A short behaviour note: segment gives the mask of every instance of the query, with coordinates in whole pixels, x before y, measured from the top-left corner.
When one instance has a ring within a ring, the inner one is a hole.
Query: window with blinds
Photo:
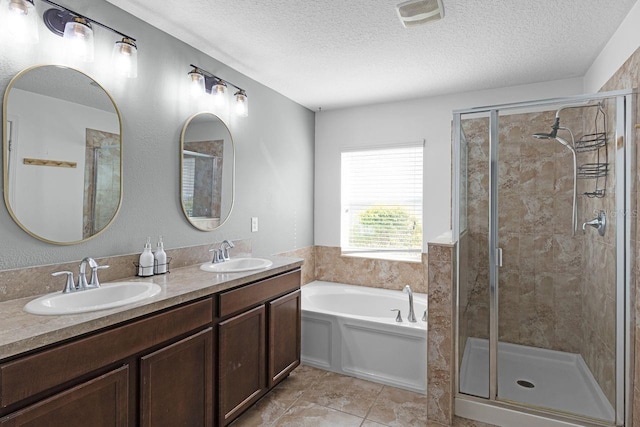
[[[184,208],[188,216],[193,216],[193,210],[194,189],[195,181],[195,158],[185,154],[183,158],[182,183],[182,199]]]
[[[420,260],[422,249],[423,164],[423,143],[381,148],[346,151],[341,152],[341,246],[343,254],[382,258]]]

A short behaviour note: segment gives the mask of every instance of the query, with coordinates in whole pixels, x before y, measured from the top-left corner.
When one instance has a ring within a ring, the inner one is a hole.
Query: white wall
[[[74,103],[14,88],[10,92],[8,103],[11,107],[11,119],[15,119],[13,149],[15,149],[13,182],[21,189],[12,194],[12,210],[21,223],[34,233],[49,240],[66,242],[82,240],[83,232],[83,214],[86,137],[86,127],[93,129],[119,134],[119,122],[116,114]],[[69,168],[27,165],[23,163],[23,158],[30,158],[76,162],[76,168]],[[51,114],[50,111],[66,111],[68,115]],[[75,120],[80,116],[83,120]],[[12,184],[10,192],[15,188]]]
[[[314,239],[316,245],[340,246],[340,151],[342,147],[354,147],[426,140],[424,166],[424,251],[426,252],[427,242],[450,229],[451,181],[451,123],[453,110],[488,105],[558,97],[582,94],[583,80],[579,78],[569,79],[512,87],[426,98],[337,110],[324,111],[316,114],[315,176]]]
[[[635,4],[614,34],[597,57],[587,72],[584,77],[584,93],[593,93],[598,92],[601,88],[609,79],[640,46],[640,1]]]

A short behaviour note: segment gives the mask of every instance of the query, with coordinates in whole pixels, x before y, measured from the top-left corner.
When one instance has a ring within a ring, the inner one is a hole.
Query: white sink
[[[218,263],[206,263],[201,265],[200,269],[204,271],[219,273],[232,273],[248,271],[261,269],[270,267],[273,263],[269,260],[260,258],[232,258],[231,260]]]
[[[161,290],[160,286],[152,283],[136,282],[116,282],[104,284],[99,288],[67,293],[58,292],[45,295],[27,303],[24,308],[28,313],[43,315],[52,315],[71,314],[95,311],[113,308],[137,302],[157,295]]]

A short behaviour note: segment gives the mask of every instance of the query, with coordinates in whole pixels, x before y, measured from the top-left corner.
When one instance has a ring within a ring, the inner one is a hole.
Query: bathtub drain
[[[535,386],[534,384],[528,381],[524,380],[517,380],[516,383],[520,386],[526,388],[534,388]]]

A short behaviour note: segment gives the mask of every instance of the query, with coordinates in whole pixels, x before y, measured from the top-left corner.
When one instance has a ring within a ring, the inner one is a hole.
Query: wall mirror
[[[213,113],[203,112],[194,115],[188,119],[182,130],[180,147],[181,153],[181,200],[183,210],[188,220],[195,228],[205,231],[211,231],[221,226],[230,216],[234,202],[235,147],[230,131],[223,121]]]
[[[4,95],[3,132],[4,199],[10,215],[21,228],[34,237],[49,243],[66,245],[79,243],[102,233],[115,218],[119,210],[122,197],[122,162],[121,117],[113,99],[99,83],[80,71],[62,66],[45,65],[32,67],[22,71],[11,80]]]

